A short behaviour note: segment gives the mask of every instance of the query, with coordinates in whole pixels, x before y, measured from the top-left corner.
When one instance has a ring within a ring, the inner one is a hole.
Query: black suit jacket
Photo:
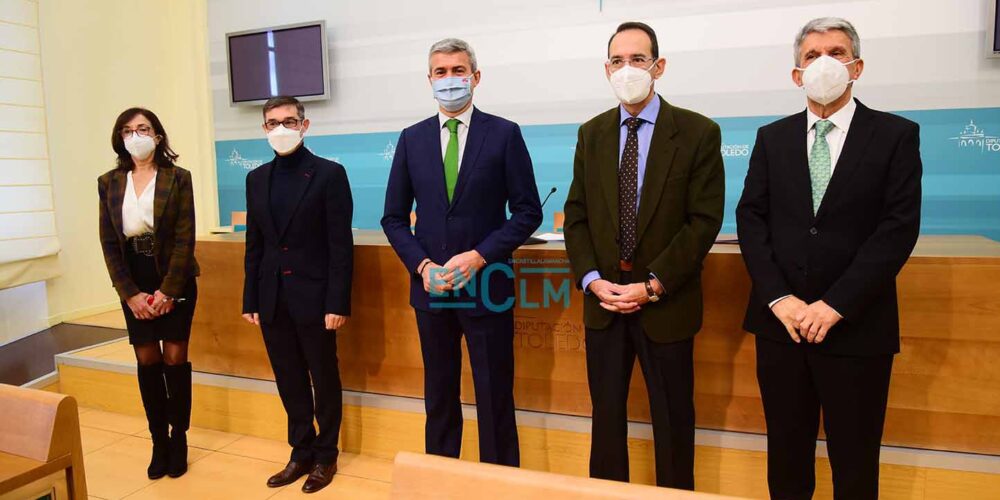
[[[661,102],[648,153],[637,224],[637,243],[633,259],[633,282],[646,282],[650,273],[655,274],[665,289],[665,296],[658,302],[646,304],[638,314],[645,333],[656,342],[675,342],[693,337],[702,325],[702,299],[701,278],[702,262],[714,243],[723,219],[725,183],[720,128],[715,122],[695,112],[672,106],[660,98]],[[618,283],[620,274],[618,236],[618,177],[620,142],[620,109],[616,106],[580,126],[576,148],[573,178],[564,208],[566,249],[578,287],[586,272],[597,269],[604,279]],[[595,294],[584,295],[584,323],[587,328],[604,329],[610,325],[616,314],[602,308]]]
[[[820,344],[809,347],[835,354],[868,355],[894,353],[899,351],[899,327],[895,277],[913,250],[919,231],[922,166],[919,151],[919,125],[898,116],[869,109],[859,102],[840,156],[817,214],[813,215],[806,138],[807,117],[805,111],[780,120],[759,129],[737,214],[740,248],[752,281],[752,291],[743,327],[752,333],[785,342],[792,342],[787,332],[767,306],[771,301],[790,293],[809,303],[822,299],[844,317]]]
[[[353,265],[353,238],[351,228],[353,205],[348,179],[343,165],[315,156],[306,149],[303,160],[305,168],[295,187],[298,204],[289,222],[283,227],[278,227],[272,217],[269,201],[272,161],[250,172],[246,178],[247,220],[243,313],[259,312],[262,321],[272,321],[280,285],[287,298],[289,311],[295,321],[301,324],[322,322],[325,314],[350,315],[351,305],[350,299]]]

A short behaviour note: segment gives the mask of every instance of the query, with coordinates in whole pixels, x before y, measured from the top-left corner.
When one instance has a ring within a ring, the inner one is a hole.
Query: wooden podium
[[[1000,243],[974,236],[924,236],[898,278],[903,350],[894,363],[883,444],[944,450],[1000,454],[1000,352]],[[587,385],[581,294],[573,285],[562,243],[523,247],[514,254],[519,294],[515,315],[515,403],[519,409],[588,416],[591,408]],[[380,231],[356,231],[352,318],[338,334],[338,356],[345,390],[422,397],[423,379],[421,355],[414,314],[408,302],[408,274]],[[749,293],[749,278],[736,245],[715,244],[702,272],[705,301],[704,325],[695,342],[695,390],[697,425],[701,428],[764,433],[764,418],[756,380],[753,338],[740,328]],[[195,249],[202,271],[189,355],[198,371],[263,379],[274,379],[259,330],[241,320],[244,242],[242,233],[200,238]],[[635,369],[628,411],[632,420],[649,422],[648,404],[640,371]],[[474,403],[470,371],[466,354],[462,400]],[[568,308],[558,294],[564,279],[568,282]],[[544,279],[550,283],[549,306],[545,307]]]

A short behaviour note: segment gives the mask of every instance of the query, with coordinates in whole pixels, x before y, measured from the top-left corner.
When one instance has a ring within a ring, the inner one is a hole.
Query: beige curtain
[[[60,250],[56,229],[46,138],[45,108],[39,50],[37,3],[25,0],[5,0],[0,3],[0,288],[7,288],[26,283],[48,279],[59,274],[57,254]]]

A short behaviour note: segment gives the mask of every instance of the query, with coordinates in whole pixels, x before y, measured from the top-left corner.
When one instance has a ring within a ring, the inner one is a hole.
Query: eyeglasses
[[[124,139],[130,136],[134,133],[136,133],[141,136],[148,136],[155,135],[153,128],[147,125],[140,125],[134,129],[130,129],[127,127],[123,127],[120,131],[120,136]]]
[[[631,66],[638,68],[647,69],[656,58],[641,56],[633,56],[627,59],[619,57],[614,57],[608,60],[607,63],[611,69],[616,70],[622,68],[626,62]]]
[[[300,127],[304,120],[301,120],[297,118],[287,118],[281,121],[272,119],[268,120],[264,123],[265,128],[269,131],[274,129],[278,127],[279,125],[283,126],[287,129],[296,130]]]

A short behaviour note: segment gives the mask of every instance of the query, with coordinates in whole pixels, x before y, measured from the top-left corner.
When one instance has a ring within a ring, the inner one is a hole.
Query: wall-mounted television
[[[301,100],[322,100],[330,97],[325,21],[316,21],[235,32],[226,34],[228,73],[231,105],[247,105],[264,103],[269,98],[281,95],[297,97]]]
[[[987,33],[987,56],[996,58],[1000,58],[1000,0],[990,0],[989,26]]]

